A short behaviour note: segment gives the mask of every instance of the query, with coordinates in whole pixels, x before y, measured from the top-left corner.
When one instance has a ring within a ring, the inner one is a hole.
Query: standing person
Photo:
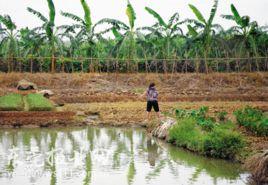
[[[147,99],[147,118],[149,122],[150,118],[152,108],[153,108],[157,115],[160,120],[160,112],[158,102],[158,93],[155,87],[155,83],[150,83],[150,84],[147,90],[144,94],[145,95],[146,93]]]

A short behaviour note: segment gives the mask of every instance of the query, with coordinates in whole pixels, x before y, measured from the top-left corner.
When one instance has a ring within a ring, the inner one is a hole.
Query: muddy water
[[[56,129],[36,129],[14,130],[0,130],[0,185],[36,184],[41,185],[58,184],[71,185],[75,184],[110,185],[126,185],[130,184],[137,185],[185,185],[189,184],[193,185],[197,184],[216,185],[233,184],[237,185],[246,183],[247,174],[242,171],[239,165],[220,160],[207,159],[156,140],[147,136],[144,130],[137,129],[109,128],[88,128]]]

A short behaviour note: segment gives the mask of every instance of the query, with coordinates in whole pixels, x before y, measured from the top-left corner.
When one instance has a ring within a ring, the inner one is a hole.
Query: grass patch
[[[245,146],[244,139],[241,134],[235,131],[235,125],[230,121],[223,123],[218,123],[212,118],[207,116],[208,109],[205,107],[200,108],[202,109],[189,111],[183,110],[176,110],[177,120],[177,124],[172,127],[169,131],[169,142],[176,144],[178,146],[183,147],[196,152],[209,156],[218,158],[231,159],[235,159],[240,153]]]
[[[52,103],[47,99],[42,96],[43,95],[37,94],[30,94],[25,97],[25,101],[27,102],[27,107],[29,111],[51,111],[54,107]]]
[[[24,108],[23,96],[19,94],[11,94],[4,96],[0,97],[0,110],[3,111],[22,111]]]
[[[234,114],[238,123],[239,124],[243,126],[248,130],[254,133],[255,135],[260,136],[268,136],[268,117],[264,115],[265,114],[261,111],[255,108],[249,107],[249,106],[243,109],[240,109],[234,112]]]

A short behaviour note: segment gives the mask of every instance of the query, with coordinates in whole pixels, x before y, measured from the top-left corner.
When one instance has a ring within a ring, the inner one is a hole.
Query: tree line
[[[196,18],[181,20],[179,13],[175,12],[168,20],[164,20],[157,12],[149,7],[145,7],[146,12],[155,18],[155,23],[151,26],[137,27],[135,23],[137,18],[135,11],[130,1],[127,1],[126,14],[129,22],[124,22],[110,18],[104,18],[95,23],[92,21],[90,7],[85,0],[80,1],[85,16],[81,17],[70,12],[61,12],[61,16],[72,20],[73,24],[56,26],[55,22],[56,12],[53,0],[46,0],[49,11],[47,17],[38,11],[28,7],[27,11],[40,20],[40,25],[32,29],[25,28],[18,29],[15,23],[9,15],[0,15],[0,71],[10,72],[15,71],[45,72],[49,71],[53,72],[60,71],[68,72],[83,71],[123,71],[149,71],[153,70],[158,72],[197,72],[224,71],[268,71],[268,41],[267,26],[259,26],[257,22],[251,20],[249,16],[240,14],[236,7],[232,3],[229,15],[221,15],[222,18],[232,22],[236,25],[225,30],[220,24],[215,23],[214,19],[218,8],[218,0],[214,0],[209,17],[205,18],[197,7],[191,4],[189,6]],[[183,31],[182,26],[187,26],[187,30]],[[112,37],[104,35],[112,33]]]

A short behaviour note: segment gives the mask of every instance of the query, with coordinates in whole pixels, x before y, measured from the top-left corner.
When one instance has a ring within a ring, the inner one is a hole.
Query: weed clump
[[[265,116],[262,111],[255,108],[250,107],[246,107],[246,108],[235,111],[234,114],[236,117],[237,122],[242,126],[243,126],[248,130],[252,132],[258,136],[268,136],[268,118],[266,117]]]

